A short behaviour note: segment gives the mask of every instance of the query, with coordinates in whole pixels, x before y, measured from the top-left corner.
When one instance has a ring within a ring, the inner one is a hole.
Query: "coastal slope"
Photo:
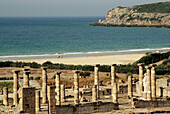
[[[94,26],[127,26],[144,27],[165,27],[170,28],[170,2],[162,2],[158,3],[154,3],[150,4],[140,5],[129,7],[122,7],[120,6],[107,12],[106,18],[105,20],[101,20],[101,18],[97,23],[91,24]]]

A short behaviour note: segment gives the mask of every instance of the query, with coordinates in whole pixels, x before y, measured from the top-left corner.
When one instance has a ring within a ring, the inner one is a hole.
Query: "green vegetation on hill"
[[[170,52],[166,52],[168,53],[155,53],[145,56],[144,56],[133,64],[136,65],[139,63],[145,63],[143,64],[147,65],[158,62],[161,60],[168,59],[170,55]]]
[[[153,13],[170,13],[170,2],[161,2],[157,3],[148,4],[133,6],[132,9],[133,11],[137,10],[137,12],[142,13],[142,12]],[[131,11],[131,8],[130,9]]]

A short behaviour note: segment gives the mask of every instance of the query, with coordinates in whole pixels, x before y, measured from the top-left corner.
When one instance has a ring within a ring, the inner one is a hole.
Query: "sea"
[[[112,27],[92,26],[89,25],[96,22],[100,19],[104,19],[106,17],[0,17],[0,61],[9,60],[33,59],[36,58],[55,58],[61,55],[65,58],[70,57],[78,57],[99,56],[110,55],[123,54],[144,53],[152,51],[157,51],[170,50],[170,28],[150,28],[144,27],[146,28],[138,27]]]

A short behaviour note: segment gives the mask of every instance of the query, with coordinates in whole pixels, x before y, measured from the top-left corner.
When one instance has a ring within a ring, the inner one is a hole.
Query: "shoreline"
[[[129,63],[131,64],[136,61],[138,60],[146,54],[126,54],[124,55],[114,55],[100,56],[96,56],[84,57],[80,57],[64,58],[53,58],[37,59],[21,60],[14,60],[14,62],[18,61],[19,62],[36,62],[40,64],[41,64],[47,61],[51,61],[53,63],[57,63],[77,65],[90,65],[99,64],[103,65],[120,64],[129,64]]]
[[[4,56],[0,56],[0,61],[13,61],[24,60],[41,59],[51,59],[58,58],[58,55],[60,55],[64,57],[65,58],[69,58],[86,57],[103,56],[110,56],[119,55],[136,54],[144,54],[150,52],[148,53],[152,52],[150,53],[156,53],[156,51],[160,51],[165,52],[170,51],[170,48],[169,47],[166,47],[162,48],[153,48],[137,49],[122,50],[112,51],[101,51],[85,52],[68,52],[60,54],[61,53],[49,54],[43,54],[27,55],[14,55]]]
[[[170,26],[168,25],[135,25],[137,24],[132,25],[120,24],[112,24],[108,23],[106,24],[98,23],[89,24],[92,26],[99,26],[112,27],[147,27],[160,28],[170,28]]]

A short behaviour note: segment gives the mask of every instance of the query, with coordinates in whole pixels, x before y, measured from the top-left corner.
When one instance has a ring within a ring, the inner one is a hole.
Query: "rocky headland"
[[[106,18],[105,20],[101,20],[101,19],[96,23],[90,25],[95,26],[114,26],[131,27],[163,27],[170,28],[170,2],[160,2],[162,3],[157,3],[141,5],[130,7],[122,7],[120,6],[107,12]]]

